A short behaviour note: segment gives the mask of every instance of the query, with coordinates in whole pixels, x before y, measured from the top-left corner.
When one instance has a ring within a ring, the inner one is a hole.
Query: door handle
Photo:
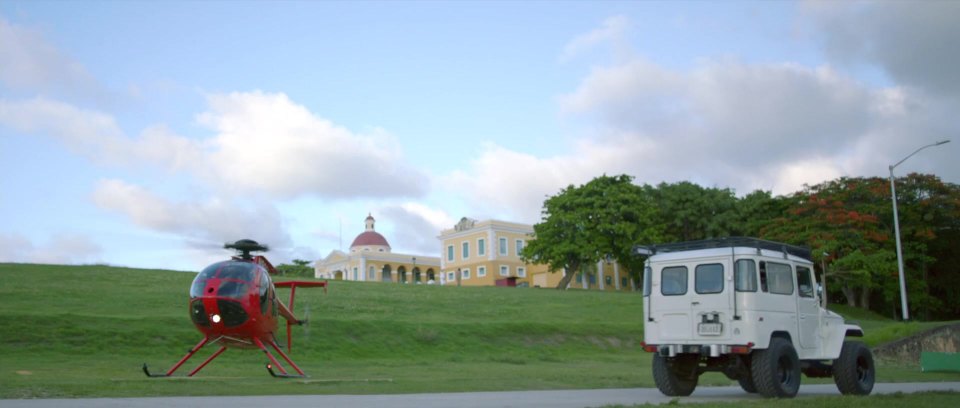
[[[698,301],[693,301],[695,302],[690,303],[695,306],[700,304],[700,302]]]

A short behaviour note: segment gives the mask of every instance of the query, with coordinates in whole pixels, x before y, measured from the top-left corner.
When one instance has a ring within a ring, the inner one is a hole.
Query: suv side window
[[[793,275],[791,265],[772,262],[761,262],[761,281],[766,281],[766,286],[770,293],[777,294],[783,294],[788,295],[793,294]],[[763,275],[767,275],[765,280]]]
[[[742,292],[756,292],[758,288],[757,281],[756,265],[755,261],[748,259],[736,260],[734,276],[736,290]]]
[[[695,268],[695,291],[699,294],[708,294],[721,293],[723,290],[723,278],[724,272],[722,264],[705,264],[699,265]]]
[[[811,276],[811,272],[809,268],[800,266],[797,266],[796,270],[797,276],[798,293],[800,297],[814,298],[814,287]]]
[[[643,296],[645,297],[650,296],[651,292],[652,267],[647,267],[644,269],[643,286]],[[627,286],[625,282],[626,282],[626,278],[622,278],[622,286]]]
[[[661,293],[666,296],[683,295],[687,293],[688,277],[688,269],[684,266],[678,266],[676,267],[667,267],[662,269],[661,274]]]

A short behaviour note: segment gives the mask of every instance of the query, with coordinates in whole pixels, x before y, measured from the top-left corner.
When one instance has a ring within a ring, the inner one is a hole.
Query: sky
[[[960,1],[893,2],[473,1],[208,1],[3,1],[0,11],[0,262],[99,264],[195,271],[227,256],[222,243],[248,237],[270,245],[275,265],[295,259],[316,260],[349,245],[371,213],[396,252],[440,256],[439,234],[463,217],[539,223],[543,199],[601,175],[629,174],[641,185],[690,181],[706,187],[731,188],[740,197],[758,189],[782,196],[836,177],[889,176],[888,167],[922,146],[951,138],[954,142],[924,150],[896,168],[896,174],[931,173],[950,183],[960,183]]]

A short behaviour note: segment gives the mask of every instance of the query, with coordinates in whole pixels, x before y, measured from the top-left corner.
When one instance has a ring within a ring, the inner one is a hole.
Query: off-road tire
[[[652,365],[654,379],[658,389],[666,396],[689,396],[696,388],[698,381],[698,377],[695,365],[699,363],[697,356],[678,356],[673,358],[669,363],[667,358],[654,353]]]
[[[860,342],[848,342],[844,341],[839,357],[833,363],[833,377],[839,391],[845,395],[869,395],[873,388],[875,380],[875,366],[870,349]]]
[[[745,392],[750,393],[757,393],[756,386],[754,382],[751,370],[751,360],[750,355],[745,355],[741,360],[745,366],[746,369],[741,371],[740,375],[737,379],[740,386]]]
[[[738,382],[740,386],[745,392],[750,393],[757,393],[757,389],[752,377],[752,374],[747,374],[738,378]]]
[[[772,339],[767,350],[755,350],[752,359],[751,370],[752,378],[758,393],[767,398],[792,398],[797,394],[800,384],[801,371],[798,356],[793,346],[788,340],[778,337]]]

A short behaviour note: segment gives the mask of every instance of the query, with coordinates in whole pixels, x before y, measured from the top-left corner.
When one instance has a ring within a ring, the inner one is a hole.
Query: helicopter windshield
[[[246,295],[250,286],[254,284],[255,271],[260,267],[254,263],[238,261],[225,261],[210,265],[198,274],[191,287],[190,294],[191,298],[200,297],[204,295],[212,295],[226,297],[238,298]],[[211,279],[219,279],[220,283],[214,294],[213,288],[209,288],[209,293],[204,292],[207,288],[207,281]]]

